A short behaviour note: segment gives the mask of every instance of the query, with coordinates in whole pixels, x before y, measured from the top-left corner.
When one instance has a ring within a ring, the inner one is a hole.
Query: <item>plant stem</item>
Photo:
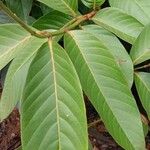
[[[97,119],[99,120],[96,120],[88,124],[88,128],[92,127],[96,125],[102,121],[103,120]]]
[[[73,19],[65,25],[60,30],[52,32],[35,30],[31,27],[30,27],[25,23],[17,16],[8,8],[4,5],[2,1],[0,1],[0,8],[9,16],[18,23],[27,31],[30,33],[32,33],[30,34],[39,38],[47,38],[59,35],[64,33],[72,29],[73,29],[81,23],[92,18],[96,13],[98,11],[95,11],[95,10],[87,14],[83,15],[80,16]]]
[[[2,1],[0,1],[0,7],[4,12],[5,13],[18,23],[27,31],[30,33],[32,34],[30,35],[34,35],[34,36],[42,38],[43,36],[36,33],[36,31],[35,31],[25,23],[17,16],[8,8],[4,5]]]
[[[141,115],[141,119],[144,124],[147,125],[149,124],[149,120],[142,114]]]
[[[87,14],[82,16],[80,16],[74,19],[70,22],[68,24],[70,25],[66,26],[66,24],[64,27],[57,31],[52,32],[42,31],[38,31],[37,34],[45,34],[45,36],[50,37],[56,36],[64,33],[70,30],[75,28],[77,26],[81,24],[79,23],[81,23],[92,18],[96,13],[98,11],[93,11]]]
[[[136,71],[140,69],[144,69],[150,67],[150,62],[149,64],[139,67],[135,68],[135,72]]]

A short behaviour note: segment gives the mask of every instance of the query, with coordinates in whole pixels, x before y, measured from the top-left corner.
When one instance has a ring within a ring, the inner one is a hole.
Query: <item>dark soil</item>
[[[0,150],[14,150],[19,147],[21,143],[20,140],[20,124],[19,113],[17,109],[14,109],[10,116],[0,124]]]
[[[93,147],[93,150],[123,150],[113,139],[107,131],[103,123],[99,118],[96,112],[88,100],[86,100],[87,115],[88,119],[89,129],[88,127],[89,134],[89,138]],[[21,145],[20,136],[20,119],[18,110],[15,108],[9,117],[1,123],[0,124],[0,150],[14,150],[20,146]],[[147,136],[146,140],[147,142],[147,149],[150,150],[150,136]],[[88,99],[86,98],[85,96],[85,99]]]
[[[14,109],[10,116],[0,124],[0,150],[14,150],[20,146],[21,145],[20,138],[20,124],[19,113],[17,109]],[[91,118],[88,118],[92,120],[91,124],[90,122],[89,125],[89,137],[93,147],[93,150],[123,150],[113,139],[109,134],[105,128],[103,122],[98,119],[97,116],[95,118],[95,115],[91,115]],[[150,150],[150,136],[147,136],[146,140],[147,142],[147,149]],[[95,120],[93,119],[97,118],[97,120]]]

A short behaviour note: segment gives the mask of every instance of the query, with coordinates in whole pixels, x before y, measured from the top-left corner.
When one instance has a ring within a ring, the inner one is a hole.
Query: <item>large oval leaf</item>
[[[126,50],[117,38],[117,37],[108,31],[99,26],[95,25],[88,25],[86,26],[81,27],[86,31],[92,34],[102,42],[108,49],[113,55],[115,58],[118,65],[121,69],[127,81],[130,89],[133,83],[133,64],[131,59]]]
[[[17,102],[21,100],[22,96],[22,93],[26,79],[29,67],[34,55],[41,46],[45,41],[45,40],[33,37],[29,39],[31,40],[26,41],[21,49],[17,54],[15,58],[11,63],[7,72],[7,74],[5,80],[4,86],[0,102],[0,119],[1,121],[7,117],[10,114],[17,103]]]
[[[148,116],[150,120],[150,104],[149,100],[150,96],[150,73],[145,73],[147,72],[143,73],[145,72],[141,72],[139,73],[135,73],[135,82],[138,93],[141,100],[142,104],[144,107],[148,115]]]
[[[131,48],[131,52],[130,54],[134,64],[136,65],[150,59],[150,25],[147,25],[141,33],[134,44],[133,45],[132,50]]]
[[[78,73],[82,87],[86,94],[89,98],[104,122],[106,127],[117,142],[124,148],[130,150],[134,149],[139,150],[144,149],[145,145],[144,138],[143,129],[138,110],[134,99],[129,89],[128,85],[113,56],[110,52],[102,43],[102,42],[92,35],[84,31],[76,30],[78,31],[70,31],[65,37],[65,47]],[[130,122],[130,127],[128,126]]]
[[[51,29],[59,29],[61,28],[68,22],[72,19],[72,17],[63,13],[56,11],[52,11],[54,12],[51,12],[45,15],[40,18],[35,22],[33,23],[33,27],[34,27],[40,30]]]
[[[137,20],[133,17],[127,14],[119,9],[111,7],[110,8],[106,8],[100,11],[94,16],[92,20],[97,24],[112,32],[122,39],[132,44],[133,43],[134,43],[136,39],[144,27],[144,25],[142,24]]]
[[[69,15],[76,16],[76,14],[78,7],[78,0],[37,0],[39,1],[56,10],[60,11]]]
[[[0,25],[0,70],[6,65],[15,57],[17,53],[19,48],[24,45],[24,42],[28,41],[30,39],[31,35],[28,33],[18,25],[12,24],[6,24],[4,25]]]
[[[78,78],[71,62],[64,50],[56,43],[49,40],[48,44],[46,43],[38,52],[30,67],[29,72],[26,83],[24,96],[22,103],[21,119],[22,125],[22,145],[24,150],[30,150],[35,149],[42,150],[46,149],[55,150],[61,149],[62,150],[87,150],[88,148],[87,127],[85,113],[84,102],[80,85]]]
[[[109,0],[111,6],[114,7],[118,8],[122,10],[129,15],[133,16],[134,17],[143,24],[145,25],[149,23],[150,21],[150,1],[148,0]]]

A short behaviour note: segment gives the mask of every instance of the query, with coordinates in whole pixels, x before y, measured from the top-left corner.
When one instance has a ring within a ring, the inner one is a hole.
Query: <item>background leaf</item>
[[[150,59],[150,25],[147,25],[141,33],[137,39],[135,43],[134,43],[130,53],[130,55],[132,59],[134,64],[136,65]]]
[[[103,43],[105,45],[115,58],[117,63],[119,67],[120,66],[122,73],[123,71],[124,77],[125,77],[130,88],[132,88],[131,87],[133,83],[133,64],[131,59],[129,55],[126,50],[121,43],[117,38],[117,37],[108,31],[101,27],[97,25],[87,25],[82,27],[85,31],[90,33],[100,40],[102,44]]]
[[[21,113],[22,117],[22,145],[24,150],[35,149],[43,150],[44,149],[59,150],[57,149],[66,150],[87,150],[88,148],[87,127],[85,110],[84,105],[84,101],[82,96],[82,92],[78,78],[71,62],[64,50],[55,42],[49,41],[49,47],[47,42],[38,52],[30,67],[26,83],[22,105]]]
[[[148,24],[150,21],[150,1],[148,0],[109,0],[111,6],[114,7],[118,8],[122,10],[129,15],[130,15],[134,17],[140,22],[144,25]]]
[[[17,13],[15,14],[24,20],[24,21],[28,21],[29,14],[31,10],[32,6],[32,4],[33,0],[5,0],[8,7],[15,13]]]
[[[9,17],[1,10],[0,11],[0,24],[11,23],[15,22],[14,21],[14,20]]]
[[[132,44],[133,43],[134,43],[136,39],[144,27],[144,25],[142,24],[137,20],[133,17],[125,13],[119,9],[111,7],[110,8],[106,8],[100,11],[94,16],[92,20],[97,24],[112,32],[122,39]]]
[[[31,40],[26,41],[19,52],[15,58],[11,63],[8,69],[7,74],[5,79],[5,83],[4,85],[2,94],[0,102],[0,119],[1,121],[7,117],[12,111],[16,105],[21,99],[23,90],[27,75],[28,71],[28,69],[32,60],[33,59],[36,52],[41,46],[45,41],[45,40],[33,37],[29,39]]]
[[[63,13],[56,11],[52,11],[54,12],[51,12],[45,15],[40,18],[35,22],[33,23],[33,27],[34,27],[41,30],[50,29],[59,29],[61,28],[68,22],[72,19],[72,17]]]
[[[0,34],[1,32],[0,37],[0,70],[5,66],[17,55],[18,51],[24,44],[24,42],[28,41],[30,38],[32,36],[18,25],[14,24],[2,24],[4,25],[0,25]]]
[[[40,7],[42,11],[43,14],[45,15],[51,12],[51,14],[54,10],[46,5],[42,3],[40,3]]]
[[[129,89],[128,85],[113,56],[107,48],[103,44],[99,39],[88,33],[80,30],[70,31],[65,37],[65,47],[69,56],[74,64],[74,65],[79,76],[82,87],[86,94],[89,98],[104,122],[106,127],[116,141],[125,149],[144,149],[145,143],[142,124],[140,118],[139,112],[134,99]],[[130,123],[130,129],[129,126],[129,121]]]
[[[149,101],[150,95],[150,73],[142,72],[138,72],[140,73],[135,73],[135,82],[137,90],[143,106],[145,109],[150,120],[150,105]]]
[[[78,0],[37,0],[39,1],[56,10],[60,11],[64,13],[72,16],[76,16],[76,14],[78,7]]]
[[[105,1],[106,0],[81,0],[84,5],[90,8],[94,8],[99,6],[103,4]]]

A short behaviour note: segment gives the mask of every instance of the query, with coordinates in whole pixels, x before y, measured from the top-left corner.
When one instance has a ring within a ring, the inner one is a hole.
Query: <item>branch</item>
[[[17,16],[8,8],[4,5],[2,1],[0,1],[0,8],[9,16],[18,23],[27,31],[30,33],[32,33],[30,34],[39,38],[47,38],[59,35],[64,33],[72,29],[73,29],[79,25],[81,24],[79,23],[85,22],[83,21],[89,20],[96,14],[97,10],[95,10],[87,14],[83,15],[80,16],[73,19],[65,25],[60,30],[52,32],[44,31],[38,31],[40,30],[35,31],[34,29],[30,27],[25,23]]]
[[[32,34],[30,35],[33,35],[37,37],[43,38],[43,36],[36,33],[36,31],[35,31],[25,23],[17,16],[8,8],[4,5],[2,1],[0,1],[0,7],[4,12],[6,14],[9,16],[18,23],[27,31],[30,33]]]
[[[140,69],[145,69],[149,67],[150,67],[150,62],[149,64],[139,67],[135,68],[135,72],[136,71]]]
[[[81,24],[79,23],[85,22],[83,21],[89,20],[95,15],[97,11],[93,11],[89,13],[78,17],[76,18],[75,18],[68,23],[69,25],[68,26],[66,25],[61,29],[57,31],[52,32],[42,31],[37,31],[37,34],[46,35],[44,36],[51,37],[56,36],[64,33],[72,29],[73,29],[79,25]]]

